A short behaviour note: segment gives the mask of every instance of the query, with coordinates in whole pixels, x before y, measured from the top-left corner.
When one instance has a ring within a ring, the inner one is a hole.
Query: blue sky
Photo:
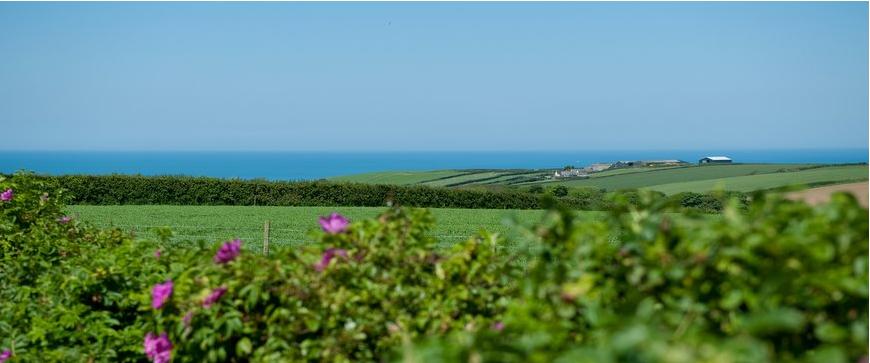
[[[0,150],[578,150],[723,148],[730,149],[868,147],[868,43],[867,2],[844,3],[146,3],[0,3]]]

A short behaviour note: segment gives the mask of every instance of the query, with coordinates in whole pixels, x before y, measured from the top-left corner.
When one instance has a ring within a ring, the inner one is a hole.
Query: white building
[[[703,158],[699,160],[699,164],[713,164],[732,163],[732,159],[728,157],[724,156],[709,156]]]

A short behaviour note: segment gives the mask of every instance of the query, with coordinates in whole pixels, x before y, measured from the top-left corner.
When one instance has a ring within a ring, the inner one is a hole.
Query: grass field
[[[308,232],[319,228],[317,217],[336,211],[342,213],[352,220],[375,217],[386,209],[377,207],[263,207],[241,206],[68,206],[69,212],[81,220],[99,226],[113,226],[132,231],[142,237],[154,237],[153,228],[158,227],[171,227],[175,234],[174,241],[194,241],[203,239],[209,242],[241,237],[249,248],[258,248],[262,245],[264,220],[271,220],[271,243],[275,245],[294,245],[307,243],[311,241],[307,236]],[[540,220],[545,212],[538,210],[438,209],[430,209],[436,220],[435,228],[431,233],[443,247],[465,240],[481,229],[498,232],[515,240],[523,239],[522,226],[528,226]],[[595,218],[602,214],[598,212],[581,212],[581,218]]]
[[[343,181],[374,184],[390,184],[401,185],[416,184],[431,180],[464,174],[465,172],[457,170],[438,170],[434,171],[402,171],[380,172],[366,173],[335,177],[330,179],[337,181]]]
[[[518,187],[563,185],[574,188],[591,187],[613,190],[647,188],[671,194],[685,191],[703,192],[721,188],[732,191],[755,191],[792,185],[840,183],[868,180],[868,165],[761,164],[729,164],[723,165],[631,168],[610,170],[594,173],[587,179],[545,179],[553,170],[450,170],[419,172],[385,172],[354,175],[334,179],[359,182],[387,184],[415,184],[448,187],[490,187],[495,186]]]
[[[705,180],[655,185],[648,188],[670,194],[687,191],[692,192],[702,192],[717,189],[748,192],[749,191],[762,190],[793,185],[811,185],[823,183],[840,183],[867,180],[868,176],[868,166],[837,166],[808,169],[792,172],[760,174]]]
[[[498,184],[503,185],[510,185],[529,181],[542,180],[544,175],[550,175],[552,171],[544,170],[484,169],[475,169],[471,170],[449,170],[427,171],[400,171],[365,173],[331,178],[336,181],[346,181],[373,184],[391,184],[402,185],[417,184],[431,186],[469,186]]]
[[[635,173],[621,174],[596,178],[560,181],[547,184],[565,185],[571,187],[597,187],[611,190],[639,188],[672,183],[678,183],[702,180],[711,180],[739,176],[781,172],[789,170],[798,170],[809,165],[787,164],[735,164],[731,165],[692,166],[657,170],[651,170]]]

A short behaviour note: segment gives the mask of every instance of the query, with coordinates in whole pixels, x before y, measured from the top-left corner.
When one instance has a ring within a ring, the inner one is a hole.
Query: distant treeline
[[[554,196],[550,191],[535,193],[519,189],[459,189],[423,186],[377,185],[357,183],[322,181],[289,182],[285,181],[245,180],[178,176],[102,175],[66,175],[62,176],[39,176],[69,191],[71,204],[97,205],[204,205],[273,206],[353,206],[370,207],[392,205],[439,208],[510,209],[543,209],[545,195]],[[587,210],[610,210],[616,197],[636,202],[641,194],[635,190],[607,192],[602,189],[572,189],[568,194],[555,193],[555,198],[561,203],[572,208]],[[716,212],[722,209],[725,196],[720,195],[693,193],[682,193],[669,197],[657,196],[680,206],[708,212]],[[726,197],[736,197],[746,203],[746,195],[732,193]]]

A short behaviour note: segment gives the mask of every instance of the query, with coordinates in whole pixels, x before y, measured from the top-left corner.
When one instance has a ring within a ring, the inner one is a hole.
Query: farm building
[[[724,156],[708,156],[710,157],[706,157],[699,160],[699,164],[713,164],[732,163],[732,159],[728,157]]]

